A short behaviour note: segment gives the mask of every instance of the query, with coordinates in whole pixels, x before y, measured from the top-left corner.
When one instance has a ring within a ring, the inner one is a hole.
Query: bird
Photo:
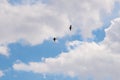
[[[71,32],[72,29],[72,25],[71,24],[69,28]]]
[[[56,39],[57,40],[55,36],[53,39],[55,43]]]

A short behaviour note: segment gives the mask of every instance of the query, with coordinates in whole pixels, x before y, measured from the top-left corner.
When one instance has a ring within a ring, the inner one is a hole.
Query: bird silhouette
[[[72,29],[72,25],[71,24],[69,28],[71,32]]]
[[[56,39],[57,40],[55,36],[53,39],[55,43]]]

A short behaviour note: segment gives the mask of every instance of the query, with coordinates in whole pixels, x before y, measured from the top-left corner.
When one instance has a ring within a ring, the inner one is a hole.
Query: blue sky
[[[120,75],[119,67],[120,59],[120,49],[119,51],[120,43],[119,33],[120,29],[120,0],[104,0],[98,1],[92,0],[91,2],[88,0],[84,1],[80,0],[73,1],[75,0],[68,1],[58,0],[60,1],[50,0],[34,0],[36,1],[30,0],[5,0],[0,2],[0,16],[0,32],[0,80],[40,80],[120,80],[119,74]],[[69,31],[69,27],[72,23],[73,28],[72,31]],[[57,37],[57,42],[54,42],[52,38],[55,36]]]

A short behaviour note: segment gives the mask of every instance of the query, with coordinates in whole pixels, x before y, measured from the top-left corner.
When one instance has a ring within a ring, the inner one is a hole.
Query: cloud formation
[[[35,73],[41,73],[61,74],[68,75],[72,77],[75,76],[83,76],[84,78],[90,76],[88,75],[92,75],[97,80],[103,80],[106,78],[110,78],[114,80],[119,80],[120,78],[120,73],[119,69],[120,65],[120,52],[118,48],[120,47],[120,41],[118,36],[120,36],[120,31],[119,26],[120,22],[120,18],[119,18],[112,20],[111,26],[107,29],[106,30],[106,35],[105,40],[99,43],[91,42],[85,42],[75,41],[68,43],[67,42],[68,49],[69,47],[69,52],[65,53],[64,52],[57,56],[58,57],[52,58],[46,58],[41,62],[29,62],[28,64],[22,63],[24,62],[16,63],[13,66],[13,67],[15,70],[20,71],[26,71],[30,72],[31,71]],[[71,46],[75,48],[73,50],[71,47]]]
[[[103,40],[103,44],[107,45],[107,47],[108,47],[113,51],[115,51],[115,53],[120,53],[120,48],[119,50],[120,44],[120,37],[118,36],[120,36],[119,32],[120,30],[120,26],[119,28],[120,24],[120,18],[117,18],[112,21],[110,22],[112,23],[110,27],[105,30],[106,32],[107,37],[106,35],[104,42]]]
[[[116,0],[103,0],[99,1],[91,0],[93,1],[83,0],[75,0],[67,1],[61,0],[59,1],[51,0],[47,3],[43,3],[43,1],[41,0],[35,0],[37,1],[29,0],[22,0],[20,1],[24,4],[17,5],[13,5],[7,0],[3,0],[2,2],[1,0],[0,7],[1,11],[0,12],[0,21],[0,38],[1,36],[0,43],[3,44],[7,44],[18,41],[21,39],[23,39],[33,45],[39,44],[43,42],[44,40],[48,40],[51,37],[55,36],[62,37],[69,34],[67,30],[70,24],[74,24],[73,25],[76,33],[76,30],[79,30],[81,35],[85,38],[89,38],[93,37],[92,32],[94,30],[101,27],[103,22],[101,20],[101,11],[106,11],[104,12],[109,13],[112,11],[115,1]],[[33,4],[30,3],[35,3]]]
[[[97,29],[101,27],[103,23],[101,19],[101,18],[105,16],[100,13],[103,11],[107,14],[111,13],[111,12],[113,9],[115,2],[119,0],[102,0],[98,1],[94,0],[89,1],[87,0],[70,0],[72,1],[65,0],[67,1],[61,0],[57,1],[55,0],[51,0],[47,2],[46,2],[43,0],[20,0],[19,5],[17,2],[11,3],[10,4],[10,0],[3,0],[1,1],[0,2],[0,15],[3,15],[1,16],[0,17],[0,44],[8,44],[17,42],[21,40],[22,40],[32,45],[36,45],[41,43],[45,40],[49,40],[51,37],[56,36],[60,38],[70,34],[69,33],[68,28],[71,23],[74,27],[72,35],[73,34],[74,34],[78,31],[79,31],[78,35],[79,33],[85,39],[94,37],[92,33],[92,31]]]
[[[69,23],[69,21],[65,15],[64,14],[60,14],[57,12],[52,10],[52,8],[47,6],[47,5],[39,3],[40,4],[28,5],[20,5],[16,6],[9,4],[11,3],[5,2],[7,3],[1,3],[0,8],[1,6],[0,16],[1,14],[0,19],[1,17],[0,24],[0,35],[1,39],[0,42],[3,44],[7,44],[18,41],[21,39],[22,39],[28,42],[33,45],[41,43],[45,40],[51,38],[49,37],[58,36],[60,37],[63,36],[66,32],[65,30]]]
[[[71,22],[72,23],[76,26],[77,26],[77,29],[81,31],[80,33],[83,37],[84,38],[92,38],[93,36],[92,31],[97,29],[101,27],[103,23],[101,20],[101,19],[105,16],[100,13],[104,11],[107,14],[111,13],[112,10],[114,6],[116,0],[102,0],[98,1],[94,0],[88,1],[90,0],[70,0],[72,1],[65,0],[67,1],[63,0],[58,1],[52,0],[51,0],[52,2],[51,4],[55,6],[55,9],[59,12],[63,12],[61,13],[68,14],[66,15],[70,18],[69,19]]]
[[[120,0],[90,0],[92,1],[86,0],[70,0],[72,1],[64,0],[58,0],[60,1],[53,0],[49,0],[49,2],[43,2],[43,0],[21,0],[21,4],[16,4],[14,5],[7,1],[9,0],[1,0],[0,3],[0,16],[0,29],[0,45],[8,45],[8,44],[23,40],[23,41],[27,42],[32,45],[36,45],[41,43],[45,40],[49,40],[51,37],[56,36],[60,38],[65,37],[63,36],[69,35],[68,28],[71,23],[74,27],[73,34],[75,34],[76,33],[82,35],[83,39],[92,38],[95,36],[92,34],[92,31],[97,29],[101,27],[103,23],[101,18],[106,17],[102,14],[110,14],[115,6],[115,2]],[[119,39],[120,33],[119,35],[120,26],[119,28],[120,22],[120,18],[116,18],[118,19],[113,20],[110,27],[106,30],[106,35],[104,41],[100,42],[101,43],[89,42],[82,42],[78,41],[68,42],[67,45],[69,52],[65,53],[64,52],[54,58],[46,58],[41,62],[30,62],[26,64],[22,62],[18,63],[15,63],[13,66],[14,69],[20,71],[31,71],[35,73],[42,73],[63,74],[71,76],[77,76],[81,75],[86,77],[90,74],[96,78],[98,80],[98,79],[103,80],[100,78],[111,77],[111,75],[113,79],[118,80],[120,79],[119,75],[120,75],[119,69],[120,65],[120,54],[119,56],[120,50],[119,51],[120,43],[120,37]],[[8,56],[8,48],[5,46],[0,46],[0,54]]]

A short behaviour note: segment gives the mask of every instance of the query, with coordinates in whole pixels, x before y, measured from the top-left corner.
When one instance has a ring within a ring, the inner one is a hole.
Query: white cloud
[[[4,74],[0,69],[0,77],[3,77],[4,75]]]
[[[41,43],[45,40],[48,40],[49,38],[54,36],[61,37],[68,35],[69,31],[68,30],[69,25],[72,24],[73,24],[74,28],[73,29],[73,35],[77,30],[81,31],[81,33],[84,38],[93,37],[92,32],[94,30],[101,27],[102,26],[101,15],[101,11],[103,11],[107,13],[110,13],[113,7],[116,0],[102,0],[98,1],[94,0],[88,1],[90,0],[70,0],[72,1],[64,0],[60,0],[58,1],[54,0],[50,0],[49,3],[41,3],[44,1],[40,0],[35,0],[38,2],[36,2],[33,0],[24,0],[20,1],[24,4],[18,5],[10,5],[12,4],[8,3],[8,0],[4,0],[0,1],[0,15],[3,15],[1,16],[0,17],[0,43],[3,44],[7,44],[18,41],[19,39],[23,39],[28,42],[32,45],[40,44]],[[33,3],[35,4],[30,4]]]
[[[119,35],[120,37],[119,31],[120,33],[120,18],[118,18],[114,19],[111,23],[111,26],[105,30],[106,32],[107,37],[106,35],[104,42],[103,40],[103,44],[107,45],[107,47],[108,47],[113,51],[115,51],[115,53],[120,53],[120,48],[119,50],[120,44],[120,39]]]
[[[0,46],[0,54],[2,55],[9,56],[9,50],[7,46]]]
[[[103,23],[102,24],[101,18],[104,17],[106,17],[100,13],[104,12],[108,14],[109,12],[110,14],[114,6],[114,4],[116,0],[98,0],[100,1],[96,0],[98,1],[94,0],[70,0],[72,1],[66,0],[60,0],[58,1],[52,0],[52,3],[50,4],[54,5],[57,11],[67,14],[71,22],[72,23],[76,26],[75,27],[77,26],[77,29],[80,29],[81,31],[82,36],[85,38],[89,38],[93,37],[92,32],[92,31],[101,27]]]
[[[53,10],[52,7],[45,4],[39,3],[40,4],[28,5],[22,5],[14,6],[6,2],[7,3],[1,3],[0,7],[1,11],[0,10],[0,15],[3,15],[1,16],[0,17],[0,33],[1,40],[0,38],[0,43],[7,44],[5,43],[9,44],[9,43],[18,41],[19,39],[23,39],[27,41],[31,44],[33,45],[41,43],[45,40],[50,38],[51,37],[56,36],[61,37],[68,33],[64,30],[67,30],[69,25],[70,24],[68,19],[66,15],[62,14],[59,13]]]
[[[105,39],[101,43],[89,42],[83,42],[75,41],[68,43],[67,44],[67,45],[69,49],[69,52],[65,53],[64,52],[57,56],[58,57],[52,58],[46,58],[41,62],[29,62],[28,64],[22,63],[24,62],[16,63],[13,66],[13,67],[15,70],[22,71],[31,71],[35,73],[40,73],[45,74],[49,73],[54,74],[61,74],[68,75],[72,77],[73,76],[81,76],[85,78],[86,77],[90,75],[92,75],[95,79],[96,80],[103,80],[106,78],[111,78],[114,80],[120,80],[120,70],[119,72],[120,64],[120,52],[118,48],[120,47],[120,42],[119,38],[120,32],[119,26],[120,22],[120,18],[116,18],[118,19],[113,20],[111,25],[106,31],[106,35]],[[75,48],[73,49],[69,48],[71,46]]]

